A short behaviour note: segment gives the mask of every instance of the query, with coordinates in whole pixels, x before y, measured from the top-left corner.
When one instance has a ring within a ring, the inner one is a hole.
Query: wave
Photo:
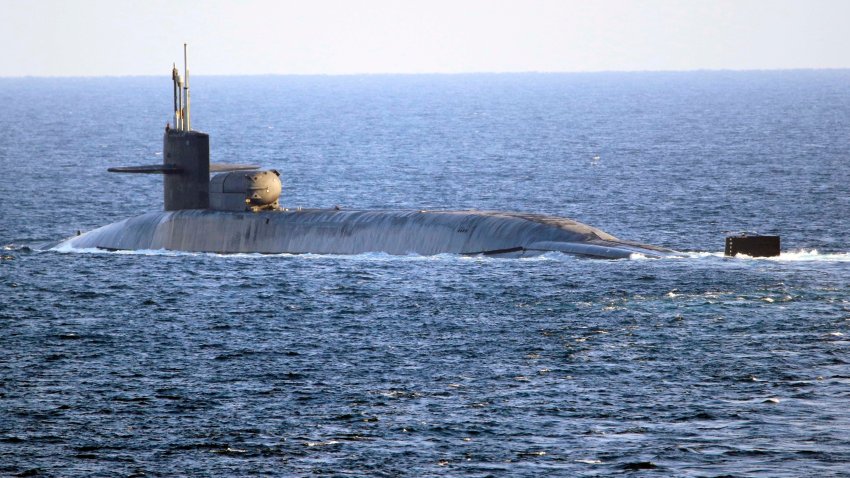
[[[51,248],[47,251],[65,254],[97,254],[118,255],[171,256],[196,256],[204,253],[198,253],[178,251],[174,251],[162,249],[158,250],[109,250],[97,248],[80,248],[74,247],[67,243],[63,243],[59,245]]]
[[[850,252],[839,252],[821,253],[816,249],[802,249],[798,250],[781,252],[779,256],[769,257],[754,257],[743,254],[739,254],[733,257],[728,257],[722,252],[702,252],[696,251],[683,253],[685,258],[698,259],[714,258],[731,259],[746,261],[790,262],[850,262]]]
[[[63,243],[47,250],[63,254],[137,255],[142,256],[206,256],[227,259],[258,259],[281,258],[298,258],[308,260],[316,260],[339,259],[357,261],[379,262],[386,261],[462,261],[467,262],[504,260],[506,257],[491,256],[479,254],[473,255],[468,255],[447,253],[430,255],[409,254],[405,255],[396,255],[383,252],[367,252],[356,254],[317,254],[307,253],[303,254],[283,253],[226,253],[178,251],[162,249],[154,250],[147,249],[135,250],[111,250],[96,248],[85,248],[75,247],[67,243]],[[511,260],[532,261],[569,261],[578,259],[577,256],[554,251],[529,256],[512,258]]]
[[[155,256],[205,256],[233,259],[301,258],[308,260],[319,260],[336,259],[373,262],[392,261],[501,261],[507,258],[497,256],[452,254],[420,255],[416,254],[402,255],[395,255],[382,252],[369,252],[349,255],[345,254],[239,253],[189,252],[160,249],[156,250],[109,250],[94,248],[77,248],[65,243],[48,250],[61,253],[102,254]],[[605,261],[616,260],[636,261],[699,260],[713,259],[752,261],[787,262],[850,262],[850,252],[838,252],[822,253],[815,249],[801,249],[792,251],[786,251],[775,257],[753,257],[741,254],[733,258],[725,256],[724,252],[690,251],[681,253],[681,255],[658,259],[648,257],[638,253],[633,254],[627,259],[610,259]],[[555,251],[528,256],[511,258],[509,259],[530,262],[538,261],[545,262],[565,262],[585,259],[578,256]]]

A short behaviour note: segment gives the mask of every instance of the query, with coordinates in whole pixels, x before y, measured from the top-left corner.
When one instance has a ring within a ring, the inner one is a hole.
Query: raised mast
[[[174,129],[180,129],[180,120],[179,105],[178,96],[180,93],[178,86],[178,81],[179,73],[176,67],[176,63],[175,63],[172,70],[173,92],[173,103]]]
[[[175,113],[176,120],[175,121],[175,129],[178,131],[183,131],[184,118],[183,81],[178,71],[176,75],[174,82],[177,93],[177,107]]]
[[[184,70],[185,74],[184,97],[184,102],[183,131],[191,131],[190,101],[189,78],[189,72],[187,58],[187,44],[184,42]]]
[[[190,101],[189,78],[187,46],[184,42],[184,77],[181,78],[179,71],[173,63],[172,75],[174,94],[174,123],[176,131],[186,132],[191,131]]]

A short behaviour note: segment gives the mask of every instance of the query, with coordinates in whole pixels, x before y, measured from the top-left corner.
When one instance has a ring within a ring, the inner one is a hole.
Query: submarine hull
[[[664,257],[675,253],[668,249],[620,240],[598,229],[564,218],[534,214],[470,211],[383,211],[310,209],[293,211],[234,212],[195,209],[147,213],[120,221],[69,239],[58,245],[76,248],[97,248],[111,250],[167,250],[191,252],[231,253],[354,254],[380,252],[397,255],[480,254],[514,257],[539,254],[552,251],[590,257],[616,259],[639,254],[649,257]]]
[[[153,212],[114,223],[64,241],[56,247],[97,248],[111,250],[162,250],[222,253],[354,254],[380,252],[399,255],[478,254],[505,256],[535,255],[551,251],[600,258],[626,258],[636,254],[652,257],[671,255],[671,250],[620,240],[602,231],[568,219],[544,215],[505,212],[413,210],[409,211],[316,209],[290,211],[278,208],[281,185],[278,171],[245,172],[259,167],[246,165],[214,165],[210,163],[209,136],[191,128],[189,81],[186,47],[184,43],[185,84],[176,67],[172,66],[174,130],[167,123],[163,139],[163,164],[110,168],[111,172],[164,174],[164,212]],[[208,177],[211,171],[231,173]]]

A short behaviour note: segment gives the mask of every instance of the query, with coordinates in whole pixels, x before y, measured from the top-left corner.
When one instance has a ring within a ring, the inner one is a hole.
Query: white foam
[[[111,250],[96,248],[87,248],[75,247],[66,241],[50,249],[50,251],[61,253],[104,254],[154,256],[208,256],[230,260],[285,258],[299,258],[305,260],[339,260],[373,262],[424,262],[490,262],[506,259],[503,257],[482,255],[468,255],[447,253],[431,255],[420,255],[416,254],[398,255],[389,254],[384,252],[368,252],[357,254],[320,254],[306,253],[302,254],[284,253],[227,253],[175,251],[162,249],[154,250],[147,249],[135,250]],[[548,252],[543,254],[526,257],[513,258],[510,260],[533,261],[566,261],[575,260],[577,256],[556,252]]]
[[[507,259],[520,261],[565,262],[582,259],[578,256],[556,251],[552,251],[531,256],[510,258],[497,256],[452,254],[420,255],[416,254],[394,255],[382,252],[371,252],[356,254],[303,254],[281,253],[268,254],[258,253],[216,253],[175,251],[162,249],[154,250],[121,250],[113,251],[96,248],[80,248],[72,246],[70,241],[65,241],[49,250],[56,252],[64,253],[139,255],[166,256],[191,256],[206,255],[228,259],[290,258],[297,257],[309,260],[317,260],[338,259],[369,262],[404,261],[426,261],[449,262],[459,261],[470,262],[487,262]],[[739,254],[733,258],[725,256],[723,252],[692,251],[657,259],[638,253],[631,254],[627,260],[634,261],[677,260],[714,260],[718,259],[729,260],[786,262],[850,262],[850,252],[842,252],[821,254],[817,249],[802,249],[795,251],[786,251],[775,257],[755,257]]]
[[[67,240],[54,247],[48,250],[61,253],[104,253],[109,251],[107,251],[95,248],[77,248],[73,246]]]
[[[761,260],[785,262],[806,262],[810,261],[821,262],[850,262],[850,253],[846,252],[820,254],[817,249],[808,250],[802,249],[797,251],[783,252],[778,257],[756,258],[745,256],[740,256],[741,258],[749,260]]]
[[[187,255],[192,256],[199,255],[199,253],[176,251],[172,251],[163,249],[155,250],[118,250],[114,251],[97,248],[81,248],[75,247],[68,242],[64,242],[48,250],[55,252],[66,254],[70,253],[83,254],[103,254],[126,255],[139,255],[176,256]]]
[[[725,255],[724,252],[702,252],[696,251],[683,253],[683,258],[696,259],[707,259],[716,258],[749,261],[797,262],[850,262],[850,252],[821,253],[816,249],[802,249],[794,251],[789,251],[781,252],[779,256],[769,257],[754,257],[743,254],[739,254],[732,258]]]

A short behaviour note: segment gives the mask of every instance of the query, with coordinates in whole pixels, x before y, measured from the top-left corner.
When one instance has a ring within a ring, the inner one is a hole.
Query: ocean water
[[[694,476],[850,476],[850,97],[850,71],[737,72],[193,78],[193,126],[210,134],[213,162],[251,162],[281,171],[285,207],[462,208],[531,211],[570,217],[624,238],[688,252],[677,259],[587,260],[554,253],[527,259],[369,254],[355,256],[223,255],[167,252],[40,251],[37,246],[163,206],[159,176],[106,174],[107,166],[161,163],[161,135],[170,111],[170,78],[0,79],[0,476]],[[781,234],[784,254],[772,259],[724,258],[723,237],[741,230]]]

